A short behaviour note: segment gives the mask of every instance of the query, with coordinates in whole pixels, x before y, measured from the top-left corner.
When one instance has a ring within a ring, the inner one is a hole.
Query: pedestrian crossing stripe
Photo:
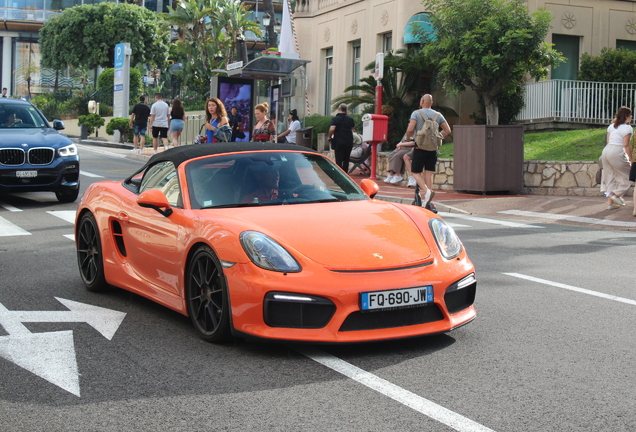
[[[636,222],[628,222],[586,217],[581,217],[561,214],[545,213],[528,211],[514,210],[508,210],[506,211],[500,211],[499,213],[511,215],[530,217],[542,218],[556,220],[562,220],[589,224],[622,227],[636,227]]]
[[[31,233],[8,221],[0,216],[0,236],[14,236],[27,235],[31,235]]]

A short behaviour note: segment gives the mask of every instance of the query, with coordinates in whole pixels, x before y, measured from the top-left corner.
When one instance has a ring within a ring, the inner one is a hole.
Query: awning
[[[225,71],[229,77],[233,77],[255,79],[276,79],[289,76],[296,69],[310,62],[309,60],[302,60],[296,57],[285,57],[285,53],[280,56],[264,56],[256,58],[240,68]]]
[[[416,26],[420,31],[422,31],[428,36],[429,40],[435,40],[436,36],[435,32],[432,26],[429,14],[425,13],[413,15],[407,22],[404,32],[404,44],[421,43],[423,41],[418,40],[414,34],[412,33]]]

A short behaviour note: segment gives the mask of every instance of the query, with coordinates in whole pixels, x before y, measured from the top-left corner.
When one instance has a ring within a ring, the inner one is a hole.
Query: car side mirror
[[[64,123],[60,120],[55,120],[54,118],[53,123],[53,128],[56,130],[61,130],[65,129],[65,127]]]
[[[379,191],[379,186],[373,180],[367,179],[363,179],[361,182],[361,187],[364,192],[371,198],[375,197]]]
[[[150,208],[155,210],[161,214],[166,217],[170,216],[173,212],[173,211],[164,193],[157,189],[153,189],[144,192],[140,194],[137,200],[137,204],[142,207],[146,208]]]

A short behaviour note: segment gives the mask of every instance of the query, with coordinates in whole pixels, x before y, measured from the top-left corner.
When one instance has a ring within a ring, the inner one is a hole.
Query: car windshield
[[[37,110],[33,106],[26,104],[18,104],[0,103],[0,129],[11,128],[39,128],[48,127],[44,120]]]
[[[330,160],[318,154],[294,152],[259,152],[261,153],[237,154],[210,157],[193,161],[187,164],[186,173],[192,209],[211,208],[294,204],[361,200],[369,199],[362,190]]]

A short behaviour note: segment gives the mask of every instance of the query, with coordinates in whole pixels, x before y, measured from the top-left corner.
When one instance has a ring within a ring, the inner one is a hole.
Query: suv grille
[[[5,165],[12,165],[17,166],[25,164],[25,154],[24,150],[20,149],[0,149],[0,164]]]
[[[55,154],[55,150],[51,148],[34,148],[30,149],[28,153],[29,163],[33,165],[46,165],[50,164],[53,160]]]

